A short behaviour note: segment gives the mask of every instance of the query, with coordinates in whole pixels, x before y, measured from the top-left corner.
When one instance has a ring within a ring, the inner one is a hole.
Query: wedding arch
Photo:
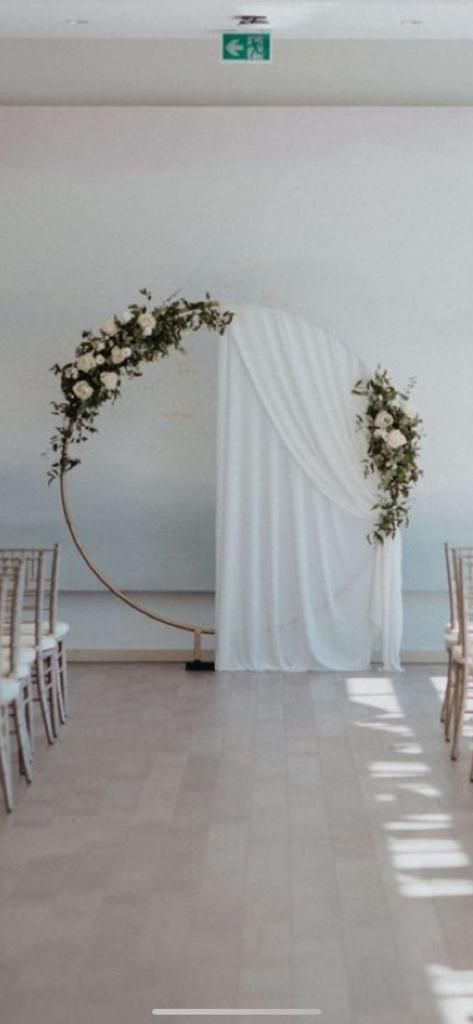
[[[144,304],[131,304],[123,314],[104,322],[98,332],[84,331],[73,361],[51,368],[59,376],[63,399],[52,405],[60,423],[50,443],[55,457],[48,477],[59,480],[63,513],[74,544],[91,571],[116,597],[146,617],[193,634],[193,668],[214,667],[202,659],[202,636],[217,635],[217,667],[226,670],[344,670],[368,668],[375,643],[379,643],[385,667],[398,669],[402,623],[400,526],[408,521],[410,491],[421,474],[417,461],[421,421],[408,402],[409,392],[397,392],[385,370],[369,377],[363,364],[343,343],[299,316],[266,307],[242,306],[232,328],[233,314],[208,296],[197,303],[173,297],[160,306],[151,307],[151,294],[143,288]],[[117,587],[95,564],[80,539],[71,514],[66,485],[67,474],[80,463],[74,448],[98,430],[94,423],[103,404],[117,401],[124,380],[142,375],[142,364],[167,356],[172,349],[181,349],[182,334],[205,327],[222,335],[219,354],[217,490],[217,555],[216,628],[178,621],[147,608]]]
[[[193,634],[193,660],[186,663],[186,667],[193,669],[213,668],[213,663],[203,661],[202,636],[215,634],[215,629],[166,617],[136,601],[113,583],[96,565],[81,541],[73,521],[66,485],[67,474],[82,461],[72,453],[73,446],[85,442],[96,430],[95,421],[102,406],[108,402],[115,402],[120,395],[123,381],[142,375],[141,365],[167,356],[172,350],[182,350],[181,341],[184,334],[204,327],[222,335],[232,321],[233,312],[220,309],[219,303],[206,294],[203,300],[191,302],[182,298],[172,297],[160,306],[151,307],[152,295],[146,288],[140,292],[145,302],[129,305],[125,312],[104,322],[98,332],[87,330],[82,333],[82,341],[76,349],[74,359],[63,365],[55,364],[51,371],[59,377],[63,397],[61,401],[52,403],[54,415],[61,420],[50,442],[54,458],[48,476],[50,481],[59,480],[61,502],[66,524],[75,547],[91,571],[110,592],[127,605],[150,619]]]

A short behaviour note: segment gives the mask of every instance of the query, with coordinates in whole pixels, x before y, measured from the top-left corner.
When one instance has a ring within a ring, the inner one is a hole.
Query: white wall
[[[473,281],[473,109],[293,108],[289,109],[25,108],[0,108],[2,253],[0,338],[2,351],[0,467],[0,542],[35,542],[64,536],[56,492],[44,486],[45,463],[40,458],[51,427],[48,405],[56,390],[46,368],[69,357],[83,327],[98,323],[133,300],[140,285],[149,285],[158,299],[175,290],[197,298],[207,289],[224,301],[262,301],[300,311],[337,332],[373,367],[381,361],[401,384],[412,374],[418,377],[415,401],[425,418],[424,476],[405,542],[405,573],[408,647],[434,647],[444,616],[442,540],[469,541],[473,490],[470,466],[473,436],[471,405]],[[121,584],[133,590],[209,591],[213,581],[213,444],[216,386],[216,340],[192,338],[189,357],[151,370],[143,381],[133,383],[123,403],[103,416],[100,438],[83,449],[85,464],[71,476],[72,504],[85,541]],[[94,588],[94,582],[65,542],[64,587],[68,590]],[[112,648],[122,634],[118,612],[108,622],[102,645]],[[141,629],[130,622],[130,645]]]

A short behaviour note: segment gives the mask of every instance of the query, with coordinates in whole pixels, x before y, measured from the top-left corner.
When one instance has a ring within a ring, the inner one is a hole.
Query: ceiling
[[[247,3],[240,0],[0,0],[0,38],[45,39],[124,39],[145,38],[162,39],[181,38],[208,39],[236,26],[240,14],[265,14],[276,39],[473,39],[473,0],[409,0],[277,0],[251,0]]]
[[[201,0],[0,0],[0,104],[38,105],[266,105],[473,105],[473,0],[319,0]],[[266,14],[274,39],[272,64],[264,65],[229,65],[220,61],[220,34],[238,27],[237,15]]]

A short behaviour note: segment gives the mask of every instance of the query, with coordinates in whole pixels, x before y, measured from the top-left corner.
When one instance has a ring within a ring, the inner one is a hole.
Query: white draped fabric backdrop
[[[366,375],[366,368],[344,344],[301,318],[279,310],[248,306],[237,308],[234,323],[220,343],[217,510],[217,542],[216,667],[221,670],[291,671],[367,669],[375,645],[379,646],[385,668],[398,669],[402,624],[400,536],[374,547],[366,539],[374,520],[375,478],[363,476],[364,439],[354,426],[364,400],[350,394],[357,379]]]

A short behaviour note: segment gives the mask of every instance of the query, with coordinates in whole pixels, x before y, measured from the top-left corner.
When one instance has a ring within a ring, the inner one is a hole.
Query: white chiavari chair
[[[0,553],[0,570],[20,558],[25,562],[25,590],[21,631],[21,641],[22,651],[34,651],[33,679],[35,683],[43,721],[48,742],[52,744],[58,733],[59,722],[65,720],[65,716],[60,675],[61,660],[64,668],[65,660],[60,658],[60,643],[50,629],[52,618],[55,614],[56,598],[54,591],[54,563],[55,549],[29,548],[1,548]]]
[[[456,760],[458,756],[469,682],[473,676],[473,552],[469,549],[456,549],[454,555],[454,573],[458,619],[459,641],[452,649],[453,667],[449,717],[451,721],[452,733],[452,743],[451,756],[452,760]]]
[[[10,726],[12,721],[17,739],[20,769],[28,781],[32,782],[33,718],[32,714],[31,669],[34,654],[21,649],[21,619],[24,594],[25,566],[20,559],[5,571],[0,573],[0,634],[2,641],[0,645],[0,773],[6,808],[10,812],[14,807]]]
[[[444,640],[447,653],[447,683],[441,713],[441,720],[444,724],[444,732],[446,741],[450,741],[453,710],[453,691],[455,680],[455,664],[453,658],[453,651],[460,641],[459,631],[458,586],[456,575],[456,559],[465,556],[473,555],[473,546],[461,546],[455,547],[446,543],[444,547],[446,564],[449,602],[449,612],[450,618],[444,633]]]
[[[459,642],[458,612],[457,607],[454,573],[454,548],[446,542],[444,548],[447,576],[449,604],[449,621],[446,626],[444,634],[444,640],[447,653],[447,683],[441,713],[441,721],[445,727],[445,739],[449,740],[451,713],[451,697],[453,685],[453,649]]]
[[[61,722],[65,721],[69,708],[69,697],[66,650],[65,641],[70,627],[65,621],[58,621],[57,613],[58,607],[58,593],[60,546],[56,544],[49,548],[25,549],[16,549],[15,553],[21,551],[22,557],[26,558],[31,573],[38,568],[39,553],[43,558],[43,575],[45,615],[41,623],[41,630],[43,637],[54,638],[57,648],[56,655],[58,679],[60,689],[59,698],[59,707]],[[24,628],[25,634],[32,631],[32,626],[27,624]],[[13,553],[15,549],[9,549]]]

